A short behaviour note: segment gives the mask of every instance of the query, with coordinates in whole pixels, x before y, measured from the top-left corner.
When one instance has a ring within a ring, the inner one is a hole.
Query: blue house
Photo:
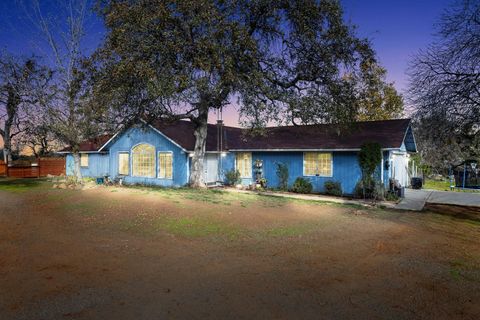
[[[225,180],[225,173],[231,170],[239,170],[243,185],[254,184],[257,177],[264,177],[270,187],[277,187],[279,182],[276,172],[278,163],[286,164],[289,170],[289,185],[291,186],[297,177],[303,177],[311,181],[316,192],[324,192],[324,182],[331,180],[340,182],[344,194],[352,194],[356,184],[362,176],[358,161],[358,152],[363,144],[369,142],[378,142],[382,147],[382,160],[377,169],[378,178],[387,186],[390,178],[398,180],[401,185],[408,186],[409,182],[408,164],[410,153],[417,150],[410,119],[358,122],[341,130],[337,125],[311,125],[268,127],[262,135],[251,135],[248,130],[223,125],[221,121],[216,124],[209,124],[204,163],[204,179],[207,184],[222,184]],[[172,123],[166,123],[159,121],[148,123],[142,121],[123,130],[112,136],[104,136],[82,143],[80,147],[82,176],[87,177],[102,177],[107,176],[127,184],[141,184],[171,187],[180,187],[188,184],[191,159],[195,141],[193,124],[188,121],[179,121]],[[73,157],[67,149],[67,175],[73,175]]]

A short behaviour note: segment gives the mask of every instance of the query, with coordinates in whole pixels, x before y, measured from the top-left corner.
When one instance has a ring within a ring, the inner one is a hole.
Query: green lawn
[[[443,191],[450,191],[450,183],[448,180],[444,181],[439,181],[427,179],[425,179],[424,186],[422,186],[426,189],[429,189]]]
[[[480,191],[465,189],[466,190],[458,189],[450,190],[450,181],[438,181],[434,180],[426,179],[423,187],[424,189],[428,189],[441,191],[445,191],[466,192],[478,192]]]

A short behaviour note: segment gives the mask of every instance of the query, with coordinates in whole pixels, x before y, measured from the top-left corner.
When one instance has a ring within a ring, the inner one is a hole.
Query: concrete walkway
[[[428,196],[427,202],[430,203],[450,205],[466,206],[473,207],[480,207],[480,193],[460,192],[437,191],[433,191],[429,197]]]
[[[395,209],[407,210],[416,211],[421,211],[424,207],[427,200],[433,191],[425,190],[421,190],[405,189],[405,198],[402,199],[400,203],[395,206]]]
[[[397,204],[390,202],[377,202],[377,204],[388,208],[403,210],[420,211],[425,207],[426,203],[430,203],[471,207],[480,207],[480,194],[474,193],[447,192],[431,190],[423,190],[405,189],[405,197]],[[229,188],[225,188],[226,191],[237,193],[246,193],[250,194],[253,192],[262,195],[291,198],[305,200],[337,203],[342,204],[360,205],[365,206],[370,206],[373,204],[368,201],[329,196],[317,195],[309,195],[288,193],[276,192],[268,192],[252,191]]]
[[[427,203],[430,204],[452,205],[468,207],[480,207],[480,194],[476,193],[444,191],[428,190],[421,190],[405,189],[405,198],[394,207],[397,209],[417,211],[421,211]]]

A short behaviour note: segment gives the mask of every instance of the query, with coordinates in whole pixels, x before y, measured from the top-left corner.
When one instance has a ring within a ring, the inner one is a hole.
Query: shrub
[[[372,176],[376,169],[380,164],[382,157],[381,152],[381,148],[380,144],[376,143],[367,143],[362,145],[361,149],[358,155],[359,164],[362,171],[363,178],[364,180]]]
[[[231,170],[227,172],[226,172],[225,176],[227,185],[231,186],[234,185],[239,184],[241,181],[240,177],[242,176],[238,170]]]
[[[395,202],[399,200],[399,198],[397,194],[393,192],[387,192],[385,196],[385,200],[388,201],[393,201]]]
[[[279,189],[285,191],[288,189],[289,170],[287,165],[283,163],[278,163],[276,164],[277,166],[276,172],[278,179],[279,177]]]
[[[329,180],[324,183],[325,194],[330,195],[336,196],[340,196],[343,194],[340,182],[334,181]]]
[[[298,177],[295,181],[292,187],[292,191],[298,193],[311,193],[313,188],[313,187],[310,181],[304,178],[300,177]]]
[[[384,187],[382,182],[377,180],[370,179],[366,181],[366,182],[362,180],[358,181],[355,187],[354,193],[357,198],[369,199],[378,200],[383,200],[385,192]]]

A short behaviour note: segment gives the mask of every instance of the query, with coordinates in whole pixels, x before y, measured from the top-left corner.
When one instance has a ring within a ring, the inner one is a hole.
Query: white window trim
[[[166,180],[173,180],[174,176],[174,156],[173,151],[158,151],[157,154],[157,164],[156,162],[157,168],[157,179]],[[172,156],[172,177],[170,178],[161,178],[160,175],[160,170],[159,161],[160,157],[159,156],[160,153],[170,153]]]
[[[120,176],[130,176],[132,171],[131,170],[131,152],[129,151],[118,151],[117,154],[117,163],[118,161],[117,170],[117,174]],[[128,157],[129,162],[128,169],[129,170],[128,174],[121,174],[119,173],[120,169],[120,165],[119,156],[121,154],[128,154],[129,158]]]
[[[130,176],[132,177],[141,178],[154,179],[156,178],[155,173],[153,177],[147,176],[137,176],[133,175],[133,150],[136,146],[144,144],[151,146],[154,148],[154,158],[155,168],[155,172],[157,171],[158,163],[157,164],[156,150],[155,146],[149,143],[144,142],[140,142],[131,147],[130,152]]]
[[[314,151],[312,152],[319,153],[330,153],[331,155],[331,175],[309,175],[305,174],[305,153],[307,153],[308,152],[303,152],[302,157],[302,172],[303,176],[308,177],[323,177],[332,178],[334,174],[333,167],[334,158],[333,156],[333,152],[322,152]],[[313,151],[308,151],[311,152]]]

